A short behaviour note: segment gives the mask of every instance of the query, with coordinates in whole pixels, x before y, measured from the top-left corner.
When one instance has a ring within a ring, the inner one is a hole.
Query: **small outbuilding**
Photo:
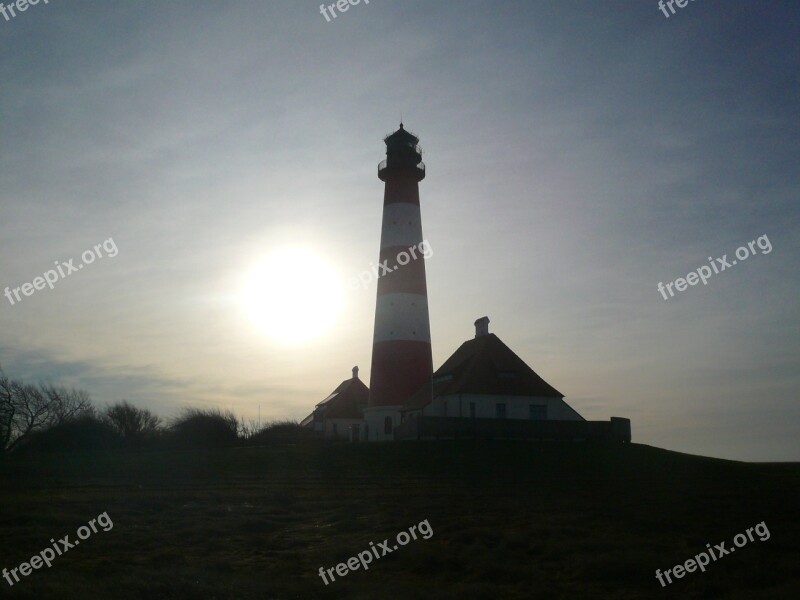
[[[362,434],[361,429],[363,422],[363,412],[367,405],[369,397],[369,389],[358,377],[358,366],[352,369],[352,378],[345,380],[328,396],[316,405],[313,412],[301,422],[302,426],[308,427],[328,438],[336,438],[353,441],[360,441]]]

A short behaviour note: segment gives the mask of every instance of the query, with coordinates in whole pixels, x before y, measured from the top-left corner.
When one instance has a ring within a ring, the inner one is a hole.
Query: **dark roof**
[[[352,378],[342,382],[332,393],[317,405],[316,409],[322,409],[325,418],[361,418],[363,409],[368,404],[369,392],[368,388],[359,378]]]
[[[388,144],[399,143],[408,143],[415,146],[419,141],[418,137],[404,129],[402,122],[398,130],[384,138],[384,142]]]
[[[421,408],[428,404],[433,397],[462,393],[538,397],[551,397],[564,398],[562,394],[545,381],[495,335],[490,333],[464,342],[448,360],[433,374],[432,383],[424,387],[412,396],[406,404],[406,408]]]

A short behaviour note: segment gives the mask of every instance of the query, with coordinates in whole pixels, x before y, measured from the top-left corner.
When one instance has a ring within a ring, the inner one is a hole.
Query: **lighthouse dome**
[[[415,145],[419,142],[419,138],[406,130],[405,129],[402,123],[401,123],[398,130],[386,137],[384,141],[387,145],[402,144],[406,144]]]

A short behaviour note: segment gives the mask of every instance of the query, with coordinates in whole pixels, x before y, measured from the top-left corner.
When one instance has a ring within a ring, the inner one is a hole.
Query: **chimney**
[[[490,320],[487,315],[476,320],[474,323],[476,330],[475,338],[479,337],[484,336],[489,334],[489,328],[488,328]]]
[[[358,373],[359,369],[358,366],[354,366],[352,370],[353,379],[358,379]]]

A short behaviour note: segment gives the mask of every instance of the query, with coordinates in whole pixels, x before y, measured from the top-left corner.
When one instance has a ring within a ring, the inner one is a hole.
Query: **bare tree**
[[[33,385],[9,379],[0,368],[0,451],[13,449],[30,434],[93,412],[93,408],[88,394],[84,391],[44,384]]]
[[[56,387],[51,384],[39,384],[39,391],[46,397],[53,413],[52,421],[52,425],[59,425],[77,418],[87,416],[94,415],[95,411],[88,393],[82,390],[68,389],[64,387]]]
[[[0,451],[5,450],[10,443],[13,432],[13,425],[16,415],[16,411],[13,399],[13,387],[11,382],[0,369]]]
[[[108,423],[127,440],[139,440],[156,433],[160,427],[161,419],[147,409],[140,409],[123,400],[123,401],[107,408],[103,416],[104,420]]]

